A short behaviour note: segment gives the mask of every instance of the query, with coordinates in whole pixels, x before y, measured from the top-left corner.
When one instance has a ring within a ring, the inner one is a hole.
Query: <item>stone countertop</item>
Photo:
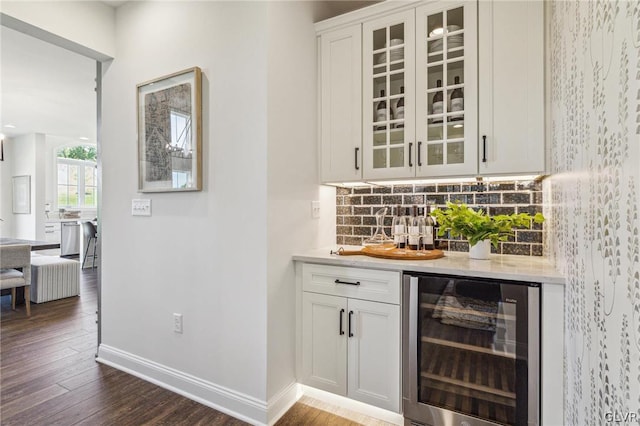
[[[87,221],[91,221],[95,223],[95,217],[82,217],[78,218],[50,218],[45,220],[45,224],[51,224],[67,222],[75,222],[79,223]]]
[[[546,258],[534,256],[500,255],[492,253],[489,260],[479,260],[469,259],[468,253],[452,252],[445,251],[445,257],[440,259],[415,261],[403,260],[382,259],[359,255],[342,256],[330,254],[331,250],[336,251],[339,246],[333,246],[325,248],[308,251],[293,255],[293,260],[312,263],[386,270],[432,273],[490,278],[564,285],[565,279]],[[347,250],[360,250],[361,246],[340,246]]]

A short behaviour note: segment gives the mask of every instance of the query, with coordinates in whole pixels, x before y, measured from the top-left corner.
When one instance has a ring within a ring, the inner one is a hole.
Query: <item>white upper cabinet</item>
[[[362,28],[363,40],[363,137],[363,176],[368,179],[378,179],[411,177],[415,175],[415,55],[414,9],[392,14],[364,23]]]
[[[320,39],[320,76],[322,84],[320,93],[321,113],[321,182],[329,182],[352,181],[361,179],[362,171],[361,146],[362,142],[361,129],[362,116],[361,111],[362,100],[361,89],[362,74],[361,69],[361,25],[352,26],[325,34]]]
[[[479,102],[479,171],[480,175],[501,174],[530,174],[545,173],[544,128],[544,41],[543,34],[544,22],[543,1],[480,1],[479,6],[479,67],[480,79]]]
[[[477,171],[477,9],[475,2],[438,1],[413,9],[389,15],[363,23],[363,178],[375,179],[474,175]]]
[[[463,176],[474,175],[477,170],[477,2],[459,1],[438,1],[416,8],[416,61],[417,65],[416,96],[417,177]]]
[[[410,3],[402,2],[386,2],[317,24],[321,50],[321,182],[335,182],[416,178],[467,177],[482,175],[537,174],[545,172],[544,110],[543,1],[497,1],[440,0]]]

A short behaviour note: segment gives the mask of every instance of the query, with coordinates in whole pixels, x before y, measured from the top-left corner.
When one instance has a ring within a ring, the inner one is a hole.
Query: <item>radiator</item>
[[[32,256],[31,263],[31,285],[30,290],[31,300],[36,303],[41,303],[73,296],[79,295],[80,264],[78,261],[51,256]]]

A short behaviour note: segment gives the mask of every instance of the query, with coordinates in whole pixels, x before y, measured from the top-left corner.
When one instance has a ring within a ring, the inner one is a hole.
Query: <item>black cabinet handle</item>
[[[340,284],[353,285],[357,286],[361,284],[359,281],[355,282],[356,283],[352,282],[342,281],[338,279],[337,279],[333,282],[336,284]]]
[[[412,152],[413,144],[411,141],[409,144],[409,156],[408,154],[409,160],[409,167],[413,167],[412,156]]]
[[[418,141],[417,150],[417,156],[418,166],[420,167],[422,166],[421,155],[421,148],[422,142],[420,141]]]
[[[359,170],[358,159],[359,149],[360,149],[359,147],[355,147],[355,169],[358,170]]]
[[[353,337],[354,335],[352,332],[352,316],[354,312],[353,311],[349,311],[348,322],[348,335],[349,337]]]
[[[343,315],[345,311],[345,309],[341,309],[339,315],[339,333],[340,335],[344,335],[345,334],[343,328]]]
[[[486,135],[484,135],[482,136],[483,142],[483,155],[482,162],[487,162],[486,153]]]

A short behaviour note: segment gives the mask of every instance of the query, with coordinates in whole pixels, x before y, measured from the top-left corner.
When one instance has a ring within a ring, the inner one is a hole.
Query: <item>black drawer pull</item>
[[[487,136],[485,135],[482,136],[483,142],[483,153],[482,162],[487,162],[487,147],[486,142]]]
[[[354,335],[352,332],[352,316],[354,312],[353,311],[349,311],[348,320],[348,335],[349,337],[353,337]]]
[[[339,333],[340,335],[344,335],[345,333],[343,329],[343,315],[345,311],[345,309],[341,309],[339,315]]]
[[[408,159],[409,157],[409,167],[413,167],[412,152],[413,148],[413,144],[411,141],[409,144]]]
[[[341,284],[352,285],[357,286],[361,284],[359,281],[355,282],[356,283],[352,282],[342,281],[338,279],[337,279],[333,282],[336,284]]]

